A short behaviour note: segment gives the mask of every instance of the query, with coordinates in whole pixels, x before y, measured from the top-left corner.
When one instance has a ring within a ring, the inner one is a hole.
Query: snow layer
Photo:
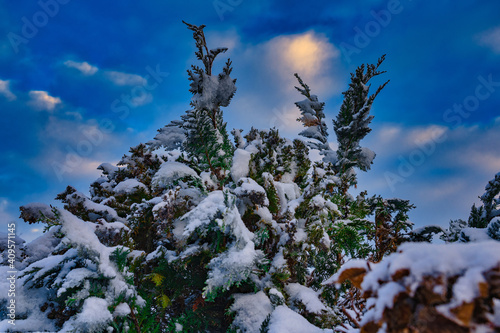
[[[168,161],[162,164],[160,168],[154,176],[152,180],[152,185],[155,187],[167,187],[171,185],[176,180],[187,176],[191,176],[195,178],[200,178],[195,171],[183,163]]]
[[[128,304],[126,303],[121,303],[117,306],[116,307],[114,313],[113,311],[113,315],[114,317],[121,316],[125,316],[131,313],[131,310]]]
[[[54,218],[54,215],[50,206],[42,203],[34,202],[35,203],[30,203],[26,205],[21,206],[21,217],[26,221],[33,223],[38,221],[45,216],[47,218]]]
[[[466,239],[467,241],[474,242],[490,241],[493,239],[488,235],[487,230],[487,228],[471,228],[467,227],[469,228],[463,228],[461,231],[460,239]]]
[[[260,291],[255,294],[238,294],[234,295],[235,301],[230,310],[237,313],[232,324],[245,332],[252,333],[258,333],[263,322],[266,318],[273,310],[272,304],[269,299],[263,291]]]
[[[69,212],[61,210],[60,212],[62,220],[63,220],[62,231],[66,236],[63,240],[63,242],[68,242],[77,247],[81,247],[99,257],[99,272],[103,274],[106,277],[112,278],[110,281],[111,287],[108,292],[113,294],[124,292],[127,297],[131,297],[135,292],[125,281],[114,264],[110,261],[110,254],[116,249],[114,248],[104,246],[99,240],[94,231],[96,226],[94,223],[84,222]]]
[[[184,230],[183,235],[188,236],[198,228],[215,220],[215,217],[219,211],[224,212],[227,208],[224,202],[224,195],[222,191],[214,191],[209,194],[201,203],[192,210],[184,215],[181,219],[187,221],[187,224]]]
[[[250,197],[252,202],[256,204],[267,206],[269,205],[269,201],[265,189],[261,186],[254,180],[251,178],[243,177],[238,180],[239,185],[234,191],[235,194],[240,197]]]
[[[317,293],[312,289],[297,283],[291,283],[285,286],[286,291],[290,296],[291,301],[297,301],[305,305],[307,311],[314,313],[319,314],[323,311],[327,311],[327,309],[324,305],[319,298]]]
[[[64,331],[66,327],[68,330],[71,326],[77,324],[79,328],[84,328],[88,332],[94,332],[104,330],[113,319],[112,313],[108,310],[108,303],[103,299],[95,297],[90,297],[85,300],[82,310],[77,316],[74,322],[71,320],[67,322],[64,326],[62,331]]]
[[[409,269],[411,274],[405,278],[409,285],[413,285],[422,281],[423,276],[436,275],[443,275],[447,277],[458,275],[467,270],[478,269],[485,271],[490,269],[500,264],[500,242],[490,241],[489,242],[473,243],[439,244],[417,243],[406,243],[400,246],[398,253],[391,254],[378,264],[372,264],[372,270],[364,279],[362,285],[363,290],[370,290],[377,287],[380,281],[386,281],[394,274],[403,269]]]
[[[124,219],[119,217],[115,210],[109,206],[97,203],[91,200],[81,192],[77,191],[73,188],[67,187],[72,190],[71,194],[67,194],[66,198],[71,206],[76,206],[81,203],[85,209],[89,210],[94,212],[103,214],[105,218],[109,221],[113,220],[120,221],[124,221]]]
[[[455,317],[450,311],[464,303],[470,302],[476,298],[481,296],[480,285],[485,283],[484,273],[500,265],[500,242],[493,241],[476,243],[433,244],[423,243],[406,243],[400,246],[398,252],[390,255],[377,264],[371,264],[371,268],[365,276],[361,285],[363,292],[372,292],[374,296],[368,300],[368,304],[374,305],[365,315],[361,323],[363,325],[372,321],[378,322],[386,308],[392,308],[394,297],[401,292],[407,292],[412,296],[424,282],[425,277],[439,277],[444,281],[450,278],[459,277],[453,286],[451,300],[447,303],[437,306],[437,310],[450,318]],[[364,267],[357,261],[349,265],[343,266],[339,273],[353,267]],[[405,273],[393,283],[393,275]]]
[[[140,182],[135,179],[128,179],[121,182],[114,188],[114,192],[117,194],[130,194],[135,192],[141,188],[147,191],[147,187],[142,183]]]
[[[245,150],[241,149],[237,149],[234,153],[233,162],[231,168],[231,174],[232,180],[236,183],[239,179],[243,177],[247,177],[249,173],[249,164],[251,157],[251,153]]]
[[[285,306],[278,306],[273,312],[270,319],[269,326],[269,333],[308,333],[333,332],[333,330],[324,330],[317,327],[308,322],[306,319],[297,313]]]
[[[86,278],[93,277],[98,277],[97,273],[86,268],[78,268],[72,270],[65,276],[64,281],[61,287],[58,291],[58,297],[65,292],[69,288],[73,288],[79,286],[83,283]]]
[[[108,175],[111,177],[113,177],[116,172],[120,170],[120,168],[109,163],[101,163],[97,168],[97,169],[102,170],[104,174]]]

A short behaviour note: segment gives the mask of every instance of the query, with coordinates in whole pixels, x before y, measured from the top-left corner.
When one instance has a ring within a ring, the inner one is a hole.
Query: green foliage
[[[120,297],[116,299],[110,310],[114,310],[116,306],[123,302],[127,303],[131,309],[134,309],[137,313],[132,312],[128,315],[124,317],[117,317],[110,325],[116,330],[114,331],[120,333],[140,333],[147,332],[156,333],[163,332],[161,325],[159,322],[158,314],[154,309],[154,305],[148,295],[142,295],[145,300],[144,306],[138,306],[135,298],[127,302],[124,296],[120,294]]]
[[[486,218],[486,213],[483,206],[476,207],[475,203],[474,205],[473,203],[468,221],[468,225],[469,227],[478,228],[484,228],[488,225],[488,221]]]
[[[270,322],[271,316],[271,314],[269,314],[265,319],[261,325],[260,330],[259,328],[259,333],[267,333],[269,332],[269,328],[268,327]]]
[[[278,198],[276,189],[272,183],[270,182],[268,182],[264,183],[268,186],[265,186],[267,197],[269,201],[269,209],[272,214],[277,215],[280,209],[279,202],[279,198]]]
[[[120,248],[116,248],[112,253],[109,258],[114,261],[118,268],[120,272],[123,272],[127,264],[127,258],[130,253],[130,250],[122,247]]]
[[[135,212],[129,221],[132,230],[130,234],[133,240],[135,245],[135,249],[140,250],[146,251],[148,253],[152,252],[155,248],[155,244],[159,236],[156,231],[156,223],[154,215],[152,211],[153,207],[152,205],[148,205],[144,206],[137,206]]]
[[[203,29],[205,25],[197,26],[184,22],[193,33],[197,49],[195,53],[197,57],[203,63],[204,68],[192,65],[192,70],[188,70],[190,85],[190,91],[194,96],[191,103],[193,110],[188,110],[182,118],[183,122],[182,126],[185,130],[186,136],[184,147],[188,153],[199,165],[204,170],[209,170],[217,177],[221,187],[228,181],[227,172],[231,167],[233,147],[229,139],[222,113],[221,106],[228,106],[236,90],[235,84],[236,80],[229,78],[232,70],[230,59],[226,63],[222,72],[216,77],[212,75],[212,66],[217,55],[226,52],[227,48],[208,49]]]
[[[201,170],[210,170],[223,185],[227,180],[226,172],[230,169],[233,149],[228,136],[225,123],[220,124],[215,128],[212,120],[204,110],[193,109],[186,112],[186,115],[182,116],[184,122],[183,127],[188,134],[184,146],[185,149],[196,162]]]
[[[500,193],[500,172],[493,177],[495,178],[489,181],[485,188],[485,192],[480,198],[483,203],[484,209],[484,218],[487,224],[496,216],[500,215],[500,210],[497,208],[500,203],[499,195]]]

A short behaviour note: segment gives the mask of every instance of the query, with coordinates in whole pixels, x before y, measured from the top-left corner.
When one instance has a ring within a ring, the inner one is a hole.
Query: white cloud
[[[112,82],[117,85],[122,86],[127,86],[144,85],[147,83],[146,79],[139,75],[115,71],[106,71],[106,77]]]
[[[3,95],[7,100],[12,101],[18,98],[14,95],[10,89],[10,81],[8,80],[0,80],[0,95]]]
[[[427,144],[425,143],[440,141],[440,138],[447,132],[447,128],[443,126],[437,125],[431,125],[423,127],[417,128],[410,131],[409,138],[410,142],[417,144]]]
[[[477,38],[479,44],[488,47],[492,49],[495,53],[500,54],[500,26],[499,26],[483,32],[478,35]]]
[[[61,98],[57,97],[50,96],[46,91],[30,91],[29,94],[30,99],[27,103],[31,106],[36,110],[41,111],[46,111],[53,112],[56,107],[57,106],[62,103]]]
[[[5,198],[0,198],[0,221],[4,223],[9,223],[9,222],[17,220],[14,216],[7,212],[7,209],[9,205],[9,201]]]
[[[98,68],[89,64],[88,62],[76,62],[71,60],[67,60],[64,64],[66,67],[70,68],[74,68],[78,70],[83,74],[89,76],[94,75],[98,70]]]
[[[60,144],[63,146],[71,145],[75,150],[81,151],[85,151],[85,154],[90,154],[89,149],[93,150],[98,146],[106,144],[111,138],[111,134],[102,129],[95,120],[83,121],[80,117],[71,115],[65,119],[52,115],[50,115],[44,129],[39,133],[40,141],[50,143],[49,147],[55,147],[56,144]]]
[[[471,205],[478,202],[478,197],[484,193],[484,187],[500,170],[500,153],[497,146],[500,141],[500,122],[493,121],[487,125],[463,126],[451,129],[437,125],[418,127],[387,124],[381,126],[368,136],[365,145],[377,153],[372,170],[366,173],[359,173],[359,189],[367,189],[369,193],[376,193],[386,197],[400,197],[409,200],[418,207],[410,216],[420,226],[427,224],[439,224],[446,227],[449,220],[458,218],[467,219]],[[389,131],[384,135],[376,134],[385,128]],[[387,172],[400,178],[387,178]],[[433,138],[441,134],[439,141],[433,142]]]
[[[45,127],[38,134],[38,140],[41,145],[38,155],[32,158],[29,163],[31,167],[43,173],[48,179],[52,179],[63,184],[70,182],[75,185],[85,179],[88,183],[101,175],[97,168],[101,163],[120,158],[130,145],[138,142],[136,136],[131,133],[122,133],[110,132],[95,120],[81,120],[70,115],[64,119],[62,113],[57,116],[49,115]]]
[[[81,121],[83,118],[81,114],[81,113],[74,111],[68,111],[64,114],[72,118],[76,121]]]
[[[438,144],[444,140],[448,132],[448,127],[432,124],[425,126],[406,127],[396,124],[378,124],[361,144],[363,146],[369,147],[377,153],[380,153],[386,156],[390,156],[396,154],[406,154],[411,151],[427,145]]]
[[[426,201],[434,202],[436,200],[443,200],[444,198],[457,197],[457,194],[467,189],[467,183],[466,179],[462,178],[453,178],[445,178],[436,182],[429,182],[426,184],[422,184],[423,186],[419,189],[419,193],[422,198],[426,198]]]
[[[393,142],[396,138],[401,136],[402,128],[402,127],[398,125],[394,125],[388,124],[390,125],[385,125],[378,129],[377,134],[380,143],[385,144]]]
[[[473,151],[468,153],[462,161],[463,164],[473,167],[479,168],[492,175],[496,174],[496,173],[500,172],[500,154],[496,154],[492,152],[486,152],[482,153],[478,151]]]
[[[153,97],[150,93],[146,93],[139,96],[137,96],[131,99],[131,101],[132,105],[136,107],[148,104],[148,103],[152,102],[153,98]]]
[[[450,132],[450,138],[443,144],[448,144],[446,153],[442,155],[443,163],[447,160],[452,161],[459,167],[483,174],[492,178],[494,174],[500,172],[500,153],[498,150],[498,142],[500,142],[500,123],[494,122],[492,126],[482,126],[460,127]]]

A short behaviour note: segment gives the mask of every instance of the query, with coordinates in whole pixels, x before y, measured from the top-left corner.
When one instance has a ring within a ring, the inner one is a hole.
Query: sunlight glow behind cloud
[[[299,35],[288,37],[283,37],[281,40],[281,45],[283,48],[283,53],[282,55],[288,67],[300,73],[305,76],[315,76],[319,74],[327,64],[330,59],[338,57],[339,51],[331,44],[323,38],[320,37],[311,32]]]
[[[332,86],[336,86],[334,80],[327,75],[335,60],[339,58],[340,53],[336,47],[329,42],[327,38],[314,32],[308,32],[300,34],[275,37],[267,43],[269,55],[269,61],[278,72],[286,84],[286,90],[294,91],[293,86],[296,82],[293,77],[293,73],[297,73],[307,82],[314,82],[314,87],[317,87],[314,93],[320,95],[331,94]]]

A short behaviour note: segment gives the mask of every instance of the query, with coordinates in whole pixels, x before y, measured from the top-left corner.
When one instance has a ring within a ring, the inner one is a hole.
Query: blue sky
[[[298,72],[326,105],[329,128],[342,102],[341,93],[346,89],[350,73],[361,63],[371,63],[384,53],[388,56],[382,68],[388,72],[375,83],[392,80],[377,99],[373,109],[373,131],[362,144],[377,153],[372,170],[360,176],[359,187],[372,194],[409,199],[418,207],[409,215],[416,225],[435,224],[446,226],[450,219],[467,218],[470,207],[483,192],[486,182],[500,171],[500,66],[500,3],[496,1],[442,1],[438,3],[405,0],[325,1],[306,2],[230,0],[200,1],[120,1],[43,0],[39,2],[13,1],[0,3],[0,149],[0,220],[3,225],[18,218],[18,206],[31,202],[55,203],[52,199],[69,184],[87,192],[90,182],[100,175],[96,168],[102,162],[116,163],[129,148],[152,138],[158,128],[179,117],[189,108],[190,95],[186,71],[195,60],[191,34],[180,21],[207,25],[206,34],[211,47],[226,46],[233,63],[238,90],[230,106],[224,110],[228,128],[277,127],[288,137],[295,137],[300,130],[294,102],[301,99],[295,90],[293,72]],[[24,239],[31,239],[39,233],[40,226],[19,224]],[[336,141],[332,131],[329,139]]]

